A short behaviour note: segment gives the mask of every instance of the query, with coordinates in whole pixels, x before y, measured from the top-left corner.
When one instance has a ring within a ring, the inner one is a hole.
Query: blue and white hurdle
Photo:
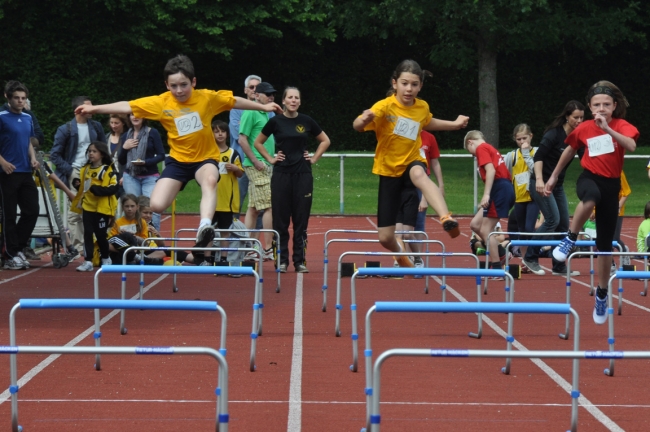
[[[228,432],[229,417],[228,410],[228,366],[225,358],[216,350],[205,347],[143,346],[137,347],[131,346],[109,347],[77,347],[55,346],[0,346],[0,354],[9,354],[15,360],[16,354],[122,354],[145,355],[204,355],[212,357],[218,362],[220,375],[218,386],[215,392],[217,396],[216,427],[217,432]],[[18,414],[18,403],[17,394],[19,390],[14,369],[9,390],[11,395],[12,432],[22,432],[23,427],[19,425]]]
[[[480,269],[480,260],[476,255],[469,253],[454,253],[446,252],[438,253],[430,252],[408,253],[378,252],[361,252],[352,251],[341,254],[338,260],[338,266],[335,313],[335,337],[341,337],[340,324],[340,315],[343,307],[341,303],[342,281],[341,273],[342,271],[342,260],[347,256],[357,255],[366,256],[379,256],[412,255],[426,257],[427,263],[429,257],[442,257],[442,268],[446,268],[446,258],[455,257],[463,257],[475,260],[476,264],[476,269]],[[440,289],[442,293],[442,302],[446,301],[446,276],[443,275]],[[477,333],[470,333],[471,337],[481,338],[482,332],[482,322],[479,316],[479,325]],[[480,281],[477,288],[477,296],[480,302]],[[425,287],[425,294],[428,294],[428,287]]]
[[[276,293],[280,292],[281,281],[280,264],[280,235],[276,230],[270,229],[224,229],[214,228],[216,233],[221,232],[237,233],[241,232],[252,233],[264,233],[268,232],[273,234],[276,240],[276,261],[275,266],[277,277],[277,282]],[[250,241],[259,245],[260,258],[259,261],[260,265],[258,270],[263,284],[262,269],[262,265],[263,261],[262,256],[263,249],[261,245],[261,241],[258,239],[248,237],[246,238],[229,239],[227,238],[216,238],[213,240],[219,240],[238,241],[242,240],[246,241]],[[183,228],[176,231],[177,238],[182,232],[198,232],[198,229]],[[174,277],[174,283],[175,293],[177,290],[176,281],[176,277]],[[249,250],[242,248],[238,248],[236,249],[228,249],[231,250]],[[204,248],[203,248],[205,250],[209,250]]]
[[[379,402],[379,375],[382,362],[375,363],[375,370],[373,370],[371,336],[371,317],[375,313],[479,313],[506,313],[510,315],[515,313],[538,314],[561,314],[574,316],[574,330],[576,335],[574,343],[574,353],[579,350],[579,329],[580,321],[577,312],[567,304],[559,303],[484,303],[480,302],[472,303],[415,302],[376,302],[368,311],[366,315],[366,322],[365,337],[366,347],[364,351],[366,372],[366,386],[365,390],[367,409],[366,426],[369,430],[376,431],[373,427],[380,420],[378,408]],[[573,390],[579,397],[578,384],[578,374],[579,366],[578,359],[574,360]],[[577,426],[577,395],[573,400],[573,409]],[[509,369],[510,358],[506,358],[507,365],[502,370]],[[505,351],[494,351],[501,353],[510,353],[509,349]],[[462,350],[441,350],[445,351],[464,351]],[[433,350],[428,350],[433,357]],[[375,397],[377,407],[375,412]],[[373,377],[376,369],[377,376]]]
[[[10,392],[12,400],[12,423],[15,430],[19,430],[17,415],[17,393],[19,389],[17,382],[17,364],[16,353],[94,353],[96,357],[95,370],[100,370],[100,353],[115,354],[175,354],[201,354],[212,355],[220,363],[219,376],[219,385],[216,390],[217,400],[217,414],[219,430],[227,431],[228,416],[227,403],[227,377],[228,371],[225,359],[226,353],[225,343],[226,331],[226,317],[225,312],[216,302],[204,301],[139,300],[108,300],[86,299],[21,299],[11,310],[9,316],[10,346],[1,352],[10,353],[10,375],[11,381]],[[101,348],[98,341],[101,336],[99,329],[99,309],[130,309],[196,311],[219,311],[222,317],[221,340],[221,346],[218,352],[211,348],[180,349],[173,347],[113,347]],[[96,330],[94,335],[95,341],[95,347],[18,347],[16,343],[15,316],[18,309],[95,309]],[[36,350],[38,348],[50,349],[50,351]],[[222,397],[221,406],[219,402],[220,395]],[[222,422],[226,428],[221,427]]]
[[[614,311],[613,306],[612,285],[613,279],[629,279],[650,278],[650,271],[625,271],[619,270],[610,276],[608,283],[608,307],[607,311],[608,317],[608,338],[609,352],[614,353],[615,336],[614,331]],[[609,367],[604,370],[605,375],[610,376],[614,376],[614,359],[620,357],[612,356],[610,359]],[[622,288],[619,288],[619,308],[622,301]]]
[[[381,417],[380,412],[380,385],[381,369],[386,359],[397,356],[423,357],[484,358],[502,358],[506,357],[523,358],[541,358],[574,359],[573,374],[573,386],[570,394],[572,399],[571,422],[571,432],[577,431],[578,421],[578,400],[580,393],[578,389],[579,373],[578,359],[594,360],[599,359],[650,359],[650,351],[617,351],[613,352],[603,351],[520,351],[510,352],[495,350],[449,349],[392,349],[382,353],[374,363],[373,374],[373,386],[372,405],[370,419],[370,432],[380,432]],[[367,429],[361,429],[362,432]]]
[[[220,274],[224,275],[235,272],[240,274],[254,276],[255,278],[255,296],[253,306],[253,312],[251,338],[250,369],[252,373],[255,369],[256,347],[256,341],[261,332],[262,311],[263,307],[262,298],[258,275],[251,267],[225,267],[203,266],[171,266],[131,265],[124,266],[120,265],[110,265],[108,266],[103,266],[95,273],[94,286],[94,290],[95,300],[99,300],[99,283],[98,281],[100,274],[135,273],[158,274],[182,274],[207,275]],[[96,346],[99,346],[99,338],[102,336],[99,328],[99,311],[95,310],[95,322],[96,334],[95,336]],[[136,300],[133,307],[127,309],[141,309],[140,303],[148,300]],[[124,320],[120,325],[122,335],[127,333]],[[113,309],[122,309],[122,314],[126,308],[116,307]],[[129,302],[124,297],[122,301]]]
[[[330,243],[371,243],[378,244],[380,240],[376,239],[348,238],[339,238],[328,240],[329,234],[339,234],[343,233],[348,234],[378,234],[378,230],[359,230],[337,229],[327,230],[324,236],[324,250],[323,269],[324,277],[322,289],[323,297],[322,311],[326,313],[327,305],[328,273],[328,254]],[[409,240],[404,242],[415,243],[426,243],[426,248],[424,252],[429,252],[429,242],[440,245],[444,254],[445,248],[444,243],[438,240],[429,240],[428,234],[423,231],[396,231],[395,234],[420,234],[425,236],[425,240]],[[426,288],[428,291],[428,276],[425,282]],[[425,265],[428,267],[428,260]]]
[[[395,276],[412,275],[447,276],[476,277],[478,296],[477,304],[481,302],[480,291],[481,277],[494,277],[505,278],[511,284],[506,283],[506,289],[512,288],[513,293],[510,296],[510,303],[514,303],[514,278],[510,274],[503,270],[452,268],[362,268],[353,274],[351,284],[351,302],[352,326],[352,344],[353,362],[349,369],[355,373],[358,368],[358,342],[356,292],[355,280],[358,275],[364,276]],[[513,313],[508,313],[508,334],[506,338],[508,351],[512,350],[512,343],[514,342],[513,331],[514,324]],[[503,369],[503,373],[509,374],[510,370],[510,359],[508,359],[506,365]],[[482,320],[482,313],[478,314],[479,324]],[[458,303],[442,303],[452,305]],[[470,333],[469,337],[477,337]]]

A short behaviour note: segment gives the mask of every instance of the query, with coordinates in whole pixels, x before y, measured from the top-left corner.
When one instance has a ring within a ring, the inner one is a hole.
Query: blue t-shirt
[[[32,172],[31,164],[29,155],[30,137],[35,137],[32,119],[30,115],[23,113],[17,114],[7,110],[4,110],[0,112],[0,155],[8,162],[15,166],[15,172]]]

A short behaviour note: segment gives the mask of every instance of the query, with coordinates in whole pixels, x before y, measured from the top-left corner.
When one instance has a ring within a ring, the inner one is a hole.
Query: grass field
[[[378,177],[371,173],[373,158],[346,158],[344,170],[344,214],[376,214],[377,202]],[[455,214],[471,214],[473,210],[473,163],[471,158],[444,158],[440,158],[445,185],[446,199],[450,210]],[[312,214],[340,214],[340,158],[322,158],[313,168],[314,181],[315,187]],[[626,159],[624,169],[633,193],[628,198],[625,215],[642,215],[645,205],[650,199],[650,182],[646,171],[647,159]],[[200,196],[200,191],[196,182],[191,182],[177,199],[177,212],[182,213],[197,213]],[[576,180],[582,169],[576,159],[569,168],[565,181],[565,189],[568,199],[571,214],[578,202],[575,192]],[[637,148],[636,154],[650,154],[650,148]],[[462,154],[461,150],[442,153],[445,154]],[[479,196],[482,192],[483,184],[479,178]]]

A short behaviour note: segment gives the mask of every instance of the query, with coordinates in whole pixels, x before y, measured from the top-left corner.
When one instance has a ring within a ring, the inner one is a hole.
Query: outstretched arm
[[[75,114],[121,114],[128,115],[132,113],[132,111],[129,102],[124,101],[114,103],[101,105],[83,104],[79,106],[75,109]]]
[[[251,101],[247,99],[239,97],[235,97],[236,102],[235,103],[234,108],[238,109],[247,110],[255,110],[269,112],[274,112],[277,114],[281,114],[283,111],[281,107],[277,104],[272,102],[267,104],[261,104],[257,102]]]
[[[432,131],[448,131],[459,130],[467,127],[469,121],[469,117],[461,115],[454,121],[442,120],[434,118],[424,127],[425,130]]]

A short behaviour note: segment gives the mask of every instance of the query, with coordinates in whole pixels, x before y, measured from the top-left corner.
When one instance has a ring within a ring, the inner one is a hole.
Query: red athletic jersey
[[[430,175],[430,169],[429,164],[431,159],[438,159],[440,156],[440,154],[437,141],[434,135],[426,131],[422,130],[421,133],[421,140],[422,142],[420,152],[421,156],[426,160],[427,166],[427,175]]]
[[[583,168],[597,175],[609,178],[620,178],[623,165],[625,149],[612,137],[596,125],[594,120],[589,120],[582,123],[570,134],[566,138],[565,143],[577,150],[581,147],[587,147],[581,161]],[[639,137],[639,132],[637,128],[623,119],[619,119],[613,118],[608,125],[615,131],[627,137],[631,138],[636,142]],[[611,139],[613,146],[614,152],[600,154],[599,149],[603,143],[597,141],[600,138]]]
[[[485,182],[486,178],[485,164],[492,163],[495,169],[495,179],[506,179],[510,181],[510,174],[506,166],[502,155],[491,145],[487,143],[482,143],[476,147],[476,155],[480,175],[482,180]]]

